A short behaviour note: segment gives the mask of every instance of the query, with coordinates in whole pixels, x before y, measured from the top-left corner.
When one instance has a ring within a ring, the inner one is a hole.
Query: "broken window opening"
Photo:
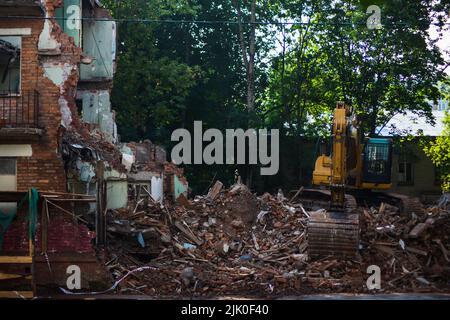
[[[0,95],[20,94],[20,86],[21,46],[21,36],[1,36],[0,39]]]

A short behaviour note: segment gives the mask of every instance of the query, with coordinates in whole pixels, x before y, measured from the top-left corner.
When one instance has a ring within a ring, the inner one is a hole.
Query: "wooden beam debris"
[[[223,183],[218,180],[217,180],[215,184],[213,186],[209,191],[207,195],[207,197],[211,199],[211,200],[215,200],[216,198],[219,194],[223,187]]]

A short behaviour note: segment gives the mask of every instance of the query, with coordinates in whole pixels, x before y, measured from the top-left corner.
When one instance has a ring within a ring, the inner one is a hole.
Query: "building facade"
[[[425,203],[436,201],[442,193],[440,185],[440,172],[426,155],[420,142],[421,139],[432,139],[443,134],[444,126],[443,120],[444,120],[448,106],[448,101],[444,100],[439,100],[437,104],[432,107],[432,114],[435,120],[434,124],[427,122],[426,118],[415,114],[411,112],[396,115],[383,127],[378,131],[381,136],[393,138],[395,142],[394,147],[392,177],[392,191],[405,194],[419,197]]]
[[[66,1],[2,1],[0,5],[0,157],[3,169],[0,176],[0,190],[5,191],[26,190],[30,187],[35,187],[40,190],[65,191],[66,187],[64,168],[60,150],[60,142],[63,135],[67,130],[76,130],[80,132],[87,129],[97,129],[104,132],[110,141],[115,141],[117,134],[109,99],[109,92],[112,86],[115,55],[115,23],[111,21],[97,21],[98,18],[110,18],[106,10],[100,7],[97,1],[70,0]],[[80,120],[78,109],[81,103],[84,113]]]
[[[27,212],[17,201],[5,201],[8,191],[21,193],[35,187],[40,193],[51,192],[64,193],[68,191],[68,171],[64,143],[68,136],[77,136],[80,143],[95,133],[99,140],[108,143],[117,141],[116,127],[109,99],[114,70],[115,56],[115,25],[108,13],[97,1],[85,0],[0,0],[0,191],[3,195],[0,209],[2,216],[15,215],[7,229],[0,230],[2,256],[21,255],[29,251]],[[34,265],[37,285],[45,286],[49,283],[59,286],[64,284],[67,265],[77,263],[88,271],[82,279],[83,289],[92,288],[92,283],[103,284],[108,283],[109,275],[98,263],[93,245],[95,234],[71,215],[70,204],[60,204],[59,209],[55,206],[48,208],[50,217],[45,229],[40,216],[36,229]],[[1,272],[14,273],[14,265],[1,265]],[[0,291],[9,285],[0,281]],[[49,273],[48,265],[51,260],[53,272]],[[42,206],[40,201],[39,214]]]

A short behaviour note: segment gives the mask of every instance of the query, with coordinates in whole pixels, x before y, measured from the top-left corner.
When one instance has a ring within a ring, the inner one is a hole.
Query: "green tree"
[[[444,192],[450,192],[450,112],[446,110],[446,114],[444,120],[444,129],[441,136],[437,137],[433,140],[427,139],[423,139],[421,143],[426,154],[429,157],[436,167],[440,175],[441,185]],[[450,101],[450,77],[445,80],[447,81],[440,84],[440,89],[444,100]]]
[[[433,19],[441,21],[439,27],[444,28],[443,22],[447,21],[442,13],[443,5],[437,6],[435,1],[412,2],[403,0],[385,1],[376,2],[381,8],[381,21],[384,27],[379,30],[367,28],[366,22],[370,15],[366,13],[367,6],[361,1],[304,1],[302,6],[291,8],[286,4],[283,11],[292,16],[301,16],[305,24],[289,28],[291,45],[286,48],[283,44],[281,52],[275,60],[268,92],[273,92],[265,106],[271,105],[272,110],[278,111],[279,120],[301,132],[307,128],[306,114],[322,117],[324,103],[328,105],[328,109],[333,109],[336,101],[345,101],[354,107],[361,117],[366,132],[373,135],[377,133],[375,128],[386,123],[394,115],[409,110],[432,119],[430,101],[435,101],[440,97],[437,85],[444,77],[445,62],[434,40],[430,38],[428,31]],[[303,116],[292,117],[296,113]]]
[[[430,101],[435,101],[440,97],[437,85],[445,76],[443,71],[445,63],[435,41],[431,40],[428,32],[435,10],[434,1],[412,1],[398,0],[394,1],[380,1],[382,29],[370,29],[365,25],[369,15],[365,13],[367,7],[356,1],[336,1],[324,11],[323,18],[332,23],[320,34],[322,47],[329,58],[328,62],[334,70],[329,81],[334,83],[337,100],[343,100],[352,105],[362,117],[366,132],[370,134],[376,134],[376,128],[384,123],[396,114],[409,110],[432,119]]]
[[[191,89],[199,79],[201,71],[195,66],[189,65],[180,57],[169,53],[161,48],[160,42],[171,41],[171,34],[165,30],[162,24],[155,21],[147,23],[128,21],[119,22],[118,31],[118,49],[117,68],[112,95],[113,106],[117,112],[117,119],[119,130],[123,140],[137,140],[145,138],[150,138],[158,141],[163,136],[167,137],[166,127],[175,122],[180,122],[186,108],[186,101]],[[154,0],[150,1],[142,0],[116,1],[105,1],[114,18],[128,20],[137,19],[158,20],[177,15],[191,16],[195,14],[195,6],[189,5],[188,1],[174,0],[170,1]]]
[[[293,158],[299,163],[303,161],[305,152],[300,137],[328,135],[331,112],[337,100],[344,100],[352,104],[364,120],[367,133],[376,134],[376,128],[386,122],[396,113],[410,110],[431,118],[430,100],[436,100],[439,95],[436,85],[443,76],[444,62],[438,49],[427,33],[432,19],[437,20],[441,31],[445,29],[446,16],[442,15],[450,6],[448,0],[436,1],[376,0],[372,1],[280,0],[134,0],[124,1],[104,0],[114,17],[118,19],[118,62],[112,97],[113,106],[117,112],[118,128],[123,140],[139,140],[147,138],[164,145],[169,151],[172,144],[170,138],[172,130],[182,127],[192,131],[194,120],[203,120],[204,129],[210,128],[267,127],[280,129],[282,147],[288,148],[287,159],[280,159],[282,171],[278,177],[256,180],[261,189],[267,189],[267,185],[286,185],[289,177],[294,181],[299,181],[300,169],[293,175],[287,163]],[[203,192],[213,178],[231,182],[235,166],[198,166],[190,165],[185,167],[191,185],[197,192]],[[369,3],[381,6],[383,30],[369,30],[365,24],[369,14],[364,13]],[[287,21],[302,22],[293,25],[283,23]],[[129,20],[148,19],[146,23]],[[251,177],[251,170],[241,168],[245,172]]]
[[[170,137],[173,130],[181,127],[192,131],[194,120],[202,120],[205,129],[212,127],[220,129],[246,127],[252,113],[248,113],[249,87],[255,97],[263,91],[265,74],[263,58],[268,49],[264,25],[255,35],[252,58],[253,64],[249,83],[248,67],[244,66],[240,36],[249,39],[254,24],[249,24],[251,13],[247,3],[241,3],[241,26],[239,27],[236,20],[237,10],[232,0],[213,2],[208,0],[172,1],[153,0],[149,1],[135,0],[117,2],[112,0],[106,2],[115,19],[141,19],[154,20],[147,23],[127,21],[120,22],[118,28],[118,61],[112,96],[112,102],[117,114],[118,128],[123,140],[138,140],[149,138],[153,141],[164,145],[169,151],[172,144]],[[190,183],[198,192],[203,192],[213,176],[226,182],[232,182],[235,167],[225,166],[198,166],[190,165],[185,167]],[[262,3],[258,3],[256,15],[260,18],[264,12]],[[211,23],[202,21],[221,21],[224,23]],[[171,24],[160,20],[174,20]],[[176,22],[189,20],[198,22]]]
[[[424,151],[438,169],[441,175],[442,186],[443,192],[450,192],[450,114],[448,111],[444,120],[444,130],[442,136],[436,137],[437,138],[424,147]]]

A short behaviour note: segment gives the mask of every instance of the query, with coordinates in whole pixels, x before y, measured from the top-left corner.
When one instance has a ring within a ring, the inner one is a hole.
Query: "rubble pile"
[[[366,285],[368,265],[376,265],[381,268],[382,287],[381,292],[448,291],[449,285],[449,242],[447,231],[450,226],[449,211],[441,207],[432,207],[427,212],[402,216],[396,208],[383,203],[379,208],[359,208],[363,222],[360,256],[353,259],[341,260],[331,258],[312,261],[308,258],[306,229],[308,214],[300,202],[290,202],[282,195],[273,196],[267,193],[259,197],[253,194],[241,183],[225,189],[219,181],[206,194],[176,205],[164,204],[155,201],[150,197],[129,204],[129,209],[111,210],[108,223],[110,259],[105,263],[115,278],[121,278],[132,270],[144,266],[152,266],[154,270],[134,273],[121,283],[119,292],[125,294],[143,294],[160,297],[189,296],[207,297],[233,295],[259,297],[299,294],[340,292],[353,293],[370,292]],[[413,230],[422,223],[427,225],[419,232]]]
[[[68,159],[81,159],[85,161],[94,162],[98,160],[102,160],[106,162],[111,166],[121,172],[125,172],[125,168],[122,164],[122,155],[117,146],[102,138],[102,136],[95,132],[83,136],[74,130],[67,130],[62,139],[63,156]]]
[[[172,175],[176,175],[179,180],[185,185],[189,184],[184,174],[184,169],[178,166],[171,162],[166,162],[168,161],[164,162],[164,173],[169,176]]]
[[[166,156],[165,152],[162,148],[158,146],[153,144],[150,140],[145,140],[141,143],[135,142],[129,142],[125,144],[130,150],[135,158],[132,168],[132,172],[147,171],[159,172],[163,172],[164,166],[165,161],[166,163]]]
[[[444,207],[434,206],[428,208],[425,212],[400,214],[396,208],[383,203],[377,208],[363,209],[362,244],[364,250],[361,250],[364,261],[371,264],[376,264],[383,270],[383,274],[390,288],[397,290],[436,291],[440,288],[448,288],[450,283],[450,254],[448,250],[450,242],[448,231],[450,227],[450,211]]]

